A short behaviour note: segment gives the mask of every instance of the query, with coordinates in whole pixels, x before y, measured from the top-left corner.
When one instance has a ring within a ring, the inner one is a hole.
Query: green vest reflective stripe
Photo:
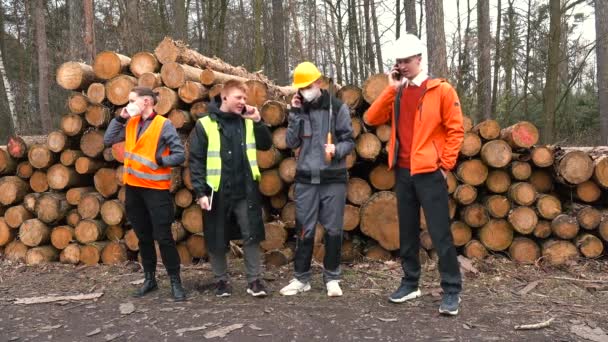
[[[207,115],[199,120],[204,128],[208,138],[207,159],[206,166],[207,182],[215,191],[219,190],[221,178],[221,173],[222,163],[220,155],[221,141],[217,122],[213,120]],[[261,177],[257,162],[257,155],[255,139],[252,120],[245,120],[245,138],[246,154],[254,180],[259,181]]]

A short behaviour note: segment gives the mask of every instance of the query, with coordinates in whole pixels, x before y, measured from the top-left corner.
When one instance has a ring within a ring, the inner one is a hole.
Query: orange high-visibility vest
[[[160,167],[156,162],[156,153],[158,143],[164,123],[167,119],[159,115],[156,115],[146,130],[137,138],[138,125],[141,119],[141,115],[129,120],[126,127],[123,183],[134,186],[148,188],[166,190],[170,189],[171,179],[171,167]],[[170,151],[167,147],[161,156],[169,155]]]

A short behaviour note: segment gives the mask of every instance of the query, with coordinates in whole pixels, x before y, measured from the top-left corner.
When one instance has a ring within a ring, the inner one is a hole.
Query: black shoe
[[[133,297],[141,297],[147,294],[148,293],[158,289],[158,287],[155,276],[155,272],[144,272],[144,278],[145,276],[144,282],[141,288],[138,289],[134,292],[132,294]]]
[[[441,314],[454,316],[459,313],[459,305],[461,301],[459,294],[455,293],[448,293],[443,295],[442,301],[439,309],[439,313]]]
[[[186,299],[186,293],[184,288],[183,288],[179,274],[174,274],[176,275],[170,275],[171,291],[173,297],[176,302],[183,301]]]
[[[406,301],[421,297],[421,292],[419,288],[406,285],[402,284],[394,293],[389,296],[389,301],[395,303],[402,303]]]
[[[258,279],[256,279],[248,284],[247,293],[253,296],[254,297],[266,297],[267,295],[267,291],[263,283]]]
[[[228,283],[228,282],[224,280],[221,280],[216,283],[216,289],[215,293],[216,297],[227,297],[231,296],[232,291],[231,287]]]

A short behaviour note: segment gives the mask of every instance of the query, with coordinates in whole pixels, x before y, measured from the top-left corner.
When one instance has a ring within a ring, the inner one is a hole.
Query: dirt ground
[[[392,304],[387,301],[387,295],[398,286],[401,274],[400,265],[395,262],[344,265],[342,286],[346,295],[340,298],[326,298],[320,274],[320,267],[316,264],[312,291],[295,297],[281,297],[277,291],[291,279],[291,266],[264,271],[264,277],[272,294],[263,300],[246,295],[242,261],[231,260],[231,276],[234,292],[233,297],[218,299],[212,293],[212,276],[207,263],[185,267],[182,275],[190,300],[180,303],[171,302],[167,277],[159,267],[161,289],[142,299],[130,298],[129,293],[137,286],[129,283],[143,278],[138,265],[131,263],[119,266],[104,266],[90,267],[55,264],[42,266],[27,266],[0,259],[0,341],[199,341],[203,340],[230,341],[364,341],[608,341],[608,260],[580,262],[560,269],[537,266],[517,266],[502,257],[492,257],[483,262],[472,264],[480,273],[466,272],[460,316],[445,317],[438,315],[438,305],[441,297],[436,267],[433,263],[425,265],[422,283],[423,297],[410,303]],[[13,303],[18,298],[52,295],[75,295],[81,293],[104,293],[99,299],[25,305]],[[514,326],[546,322],[553,319],[547,327],[533,330],[516,330]],[[235,329],[223,337],[204,336],[230,326]]]

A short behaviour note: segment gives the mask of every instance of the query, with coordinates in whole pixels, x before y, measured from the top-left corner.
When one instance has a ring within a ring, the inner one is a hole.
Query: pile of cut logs
[[[293,259],[293,229],[295,225],[295,204],[292,200],[296,161],[293,153],[286,145],[287,105],[295,89],[275,85],[264,76],[202,55],[179,42],[165,38],[152,53],[142,51],[130,57],[109,51],[98,53],[92,66],[77,62],[65,62],[57,71],[57,84],[72,92],[67,101],[68,113],[62,116],[59,129],[46,136],[12,136],[0,151],[0,252],[7,258],[33,264],[55,261],[76,264],[114,264],[137,258],[137,238],[125,217],[123,175],[124,143],[105,148],[103,143],[104,127],[127,104],[129,91],[136,85],[152,87],[161,95],[155,111],[168,117],[179,131],[188,152],[188,135],[197,119],[205,115],[208,102],[221,91],[223,82],[232,79],[243,80],[249,88],[247,103],[258,107],[265,122],[273,128],[273,147],[268,151],[258,151],[258,163],[263,172],[259,187],[264,197],[266,240],[261,244],[267,266],[281,266]],[[488,120],[474,126],[469,118],[465,117],[465,137],[456,169],[448,174],[447,185],[450,195],[451,228],[455,244],[461,253],[470,258],[483,258],[489,253],[504,252],[517,262],[534,263],[540,259],[552,264],[561,264],[580,256],[595,258],[601,255],[608,237],[608,148],[565,148],[537,145],[539,133],[531,123],[523,122],[501,129],[496,121]],[[364,257],[376,260],[392,259],[399,246],[394,174],[387,167],[386,144],[390,136],[390,126],[368,127],[362,121],[363,113],[387,85],[386,74],[371,76],[360,88],[353,85],[331,87],[351,110],[356,148],[348,157],[349,177],[344,226],[343,260],[348,263]],[[194,202],[187,160],[182,166],[173,169],[172,185],[176,214],[172,229],[182,263],[186,265],[206,258],[201,209]],[[436,258],[421,209],[421,258]],[[319,262],[324,257],[323,227],[318,224],[314,256]],[[240,254],[239,241],[230,243],[233,254]]]

